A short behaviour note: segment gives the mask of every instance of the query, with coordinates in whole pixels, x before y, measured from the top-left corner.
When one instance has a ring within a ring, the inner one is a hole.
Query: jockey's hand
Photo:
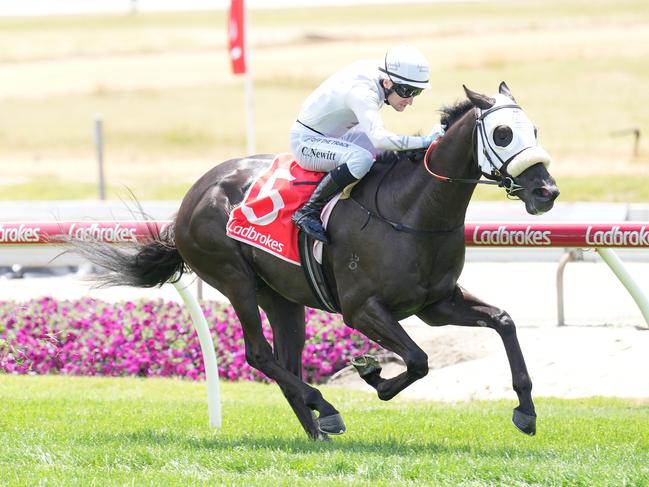
[[[443,136],[445,132],[444,126],[438,124],[434,126],[429,135],[424,136],[424,144],[426,148],[430,146],[435,141]]]

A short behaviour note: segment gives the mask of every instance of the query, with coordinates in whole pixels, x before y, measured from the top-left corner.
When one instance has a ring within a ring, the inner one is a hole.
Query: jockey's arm
[[[383,100],[375,100],[367,94],[357,88],[350,91],[347,97],[347,105],[355,114],[359,122],[358,127],[368,136],[374,147],[380,150],[407,150],[423,148],[427,147],[430,143],[427,139],[427,137],[399,135],[390,131],[385,128],[378,109]]]

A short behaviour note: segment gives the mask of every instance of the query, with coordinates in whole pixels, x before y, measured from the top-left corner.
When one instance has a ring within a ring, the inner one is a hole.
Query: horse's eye
[[[510,127],[505,125],[500,125],[495,128],[493,134],[493,138],[494,142],[497,146],[504,147],[508,146],[512,141],[513,137],[513,133]]]
[[[538,129],[535,125],[534,130],[534,135],[535,139],[538,139]]]

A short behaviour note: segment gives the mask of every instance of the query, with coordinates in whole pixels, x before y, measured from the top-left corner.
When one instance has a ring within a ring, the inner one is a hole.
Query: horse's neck
[[[402,186],[395,194],[395,202],[407,223],[420,228],[448,228],[460,225],[463,221],[475,184],[453,183],[439,180],[426,171],[423,161],[401,182]],[[469,113],[449,129],[448,133],[441,139],[428,162],[428,166],[436,175],[453,178],[478,178],[480,173],[473,161],[471,138],[474,124],[473,114]]]

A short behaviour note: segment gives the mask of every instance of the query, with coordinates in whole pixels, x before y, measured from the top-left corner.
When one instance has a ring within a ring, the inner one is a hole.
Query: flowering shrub
[[[170,376],[198,379],[204,377],[204,369],[199,341],[188,313],[182,306],[174,302],[152,301],[109,303],[89,298],[71,301],[58,301],[51,298],[43,298],[22,303],[0,302],[0,372],[20,374],[40,374],[55,373],[75,375],[134,376]],[[377,346],[355,331],[345,326],[339,318],[307,308],[306,342],[303,357],[303,373],[305,380],[318,384],[347,365],[351,357],[379,350]],[[242,329],[232,307],[220,302],[204,302],[202,306],[215,343],[220,377],[229,380],[269,380],[246,363]],[[264,334],[272,344],[272,332],[264,317]]]

